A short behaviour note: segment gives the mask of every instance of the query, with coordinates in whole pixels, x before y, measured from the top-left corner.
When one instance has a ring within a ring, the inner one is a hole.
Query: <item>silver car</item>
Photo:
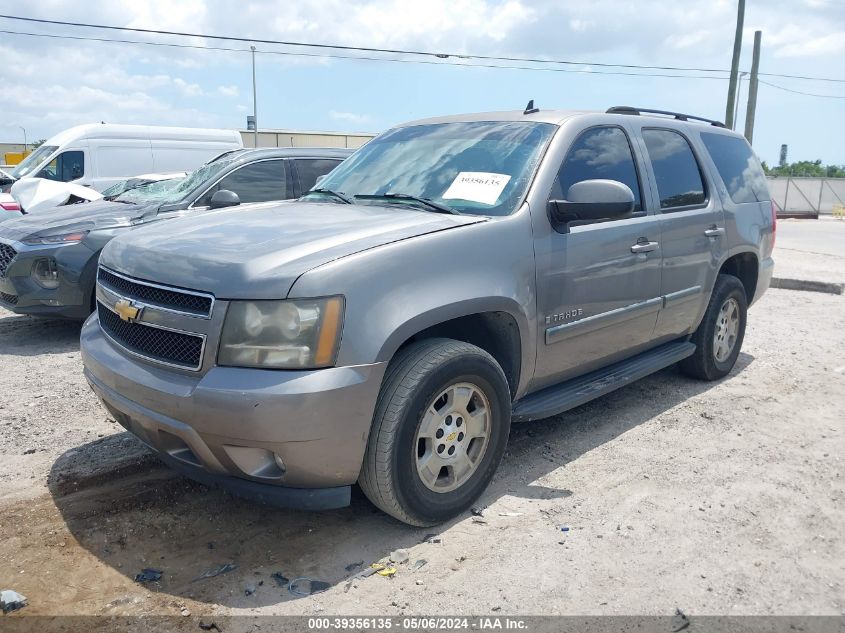
[[[710,381],[727,376],[742,346],[747,308],[767,290],[772,274],[775,219],[760,164],[744,139],[715,122],[679,114],[618,107],[603,113],[528,110],[487,113],[415,121],[387,131],[356,152],[299,201],[183,218],[123,234],[106,245],[100,260],[96,313],[86,322],[81,334],[86,377],[111,414],[170,464],[191,477],[269,502],[313,509],[345,506],[356,481],[377,507],[410,525],[435,525],[467,509],[489,484],[505,448],[511,423],[552,416],[677,362],[687,374]]]

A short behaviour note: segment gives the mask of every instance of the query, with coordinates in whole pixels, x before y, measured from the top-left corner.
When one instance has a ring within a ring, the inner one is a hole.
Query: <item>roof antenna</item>
[[[532,98],[528,103],[523,113],[525,115],[533,114],[539,112],[539,108],[535,108],[534,105],[534,101]]]

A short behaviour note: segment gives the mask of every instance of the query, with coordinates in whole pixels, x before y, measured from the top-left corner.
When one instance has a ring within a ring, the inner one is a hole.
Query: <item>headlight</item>
[[[77,231],[72,233],[44,236],[45,237],[29,237],[22,240],[22,242],[28,245],[53,245],[77,243],[83,240],[87,235],[89,231]]]
[[[301,369],[327,367],[334,364],[342,328],[344,301],[341,296],[319,299],[272,301],[234,301],[230,303],[225,319],[218,357],[218,365],[271,368],[280,369]]]

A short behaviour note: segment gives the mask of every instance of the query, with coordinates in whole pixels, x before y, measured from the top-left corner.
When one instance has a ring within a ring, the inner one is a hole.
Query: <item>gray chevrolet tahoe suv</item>
[[[86,378],[114,418],[161,455],[164,461],[194,478],[273,503],[313,509],[346,506],[355,482],[380,509],[412,525],[435,525],[468,508],[487,486],[505,449],[511,423],[556,415],[676,362],[693,377],[714,381],[731,372],[743,342],[747,308],[767,290],[772,275],[775,220],[761,167],[746,141],[720,124],[687,115],[620,107],[604,113],[528,110],[524,112],[484,113],[417,121],[388,130],[355,153],[299,201],[253,210],[221,211],[144,228],[111,241],[101,256],[96,313],[85,324],[81,336]]]

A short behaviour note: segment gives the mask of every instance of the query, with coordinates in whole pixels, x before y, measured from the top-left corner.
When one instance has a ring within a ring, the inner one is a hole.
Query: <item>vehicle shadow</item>
[[[26,356],[36,356],[48,353],[71,353],[79,350],[79,340],[82,321],[55,319],[44,319],[22,315],[16,315],[3,311],[0,314],[0,353],[5,355]]]
[[[258,505],[184,479],[154,460],[109,478],[100,485],[78,491],[61,483],[75,478],[66,472],[80,458],[92,460],[104,451],[137,450],[137,441],[124,433],[75,448],[72,458],[59,457],[52,468],[49,487],[54,502],[74,539],[93,556],[131,579],[146,566],[162,570],[162,580],[144,585],[151,591],[210,604],[244,608],[272,605],[299,598],[271,577],[276,571],[288,579],[304,577],[346,587],[346,582],[371,563],[390,555],[393,550],[427,543],[424,547],[439,547],[434,541],[455,525],[469,520],[470,512],[434,529],[409,527],[380,512],[355,489],[350,508],[323,512],[299,512]],[[488,506],[507,496],[556,501],[565,506],[567,498],[579,492],[538,485],[542,477],[717,384],[690,380],[671,367],[558,417],[513,426],[508,448],[494,480],[476,505]],[[743,352],[729,381],[755,360]],[[209,578],[198,578],[231,562],[236,568]],[[425,556],[416,548],[408,565]]]

